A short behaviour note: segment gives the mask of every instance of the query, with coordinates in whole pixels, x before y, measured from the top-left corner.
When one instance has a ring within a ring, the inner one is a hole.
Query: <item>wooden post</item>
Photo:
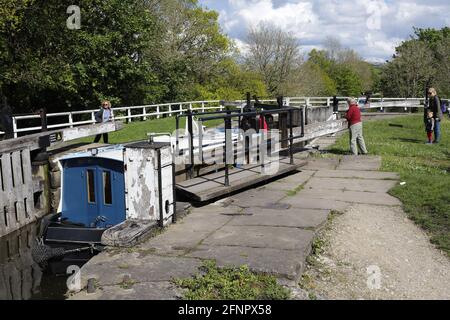
[[[46,110],[47,109],[43,108],[39,110],[39,112],[41,120],[41,130],[42,132],[46,132],[47,130],[47,115]]]
[[[2,123],[5,133],[5,139],[10,139],[14,137],[14,134],[16,130],[14,126],[15,120],[12,116],[12,111],[7,102],[7,100],[5,96],[3,99],[3,105],[1,109],[0,118],[0,122]]]

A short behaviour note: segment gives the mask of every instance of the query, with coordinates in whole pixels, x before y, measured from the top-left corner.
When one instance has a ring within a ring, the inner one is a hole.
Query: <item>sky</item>
[[[228,36],[234,40],[243,53],[246,49],[246,35],[249,28],[257,26],[261,21],[268,21],[288,32],[296,38],[302,51],[306,53],[315,48],[320,49],[327,36],[337,38],[344,46],[352,48],[368,62],[382,62],[391,58],[395,51],[395,47],[408,38],[413,34],[413,27],[430,28],[441,28],[450,25],[450,0],[294,0],[200,0],[200,5],[219,12],[219,21],[222,29]]]

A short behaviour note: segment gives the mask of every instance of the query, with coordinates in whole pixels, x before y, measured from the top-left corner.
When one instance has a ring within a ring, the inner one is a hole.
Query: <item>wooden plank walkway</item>
[[[203,202],[217,198],[271,179],[293,171],[302,166],[307,164],[307,161],[294,158],[294,165],[290,164],[289,158],[280,158],[279,167],[275,174],[261,174],[262,167],[258,164],[252,164],[243,166],[239,168],[234,167],[229,169],[229,186],[225,186],[225,172],[223,171],[213,173],[198,177],[185,181],[177,183],[176,187],[177,191],[195,201]]]

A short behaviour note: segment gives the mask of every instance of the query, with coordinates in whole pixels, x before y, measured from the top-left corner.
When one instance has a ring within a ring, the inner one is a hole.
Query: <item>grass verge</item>
[[[256,274],[250,271],[246,265],[239,268],[218,268],[215,261],[206,261],[200,269],[204,273],[191,278],[174,280],[175,284],[182,288],[187,289],[184,294],[184,299],[189,300],[285,300],[290,298],[290,291],[278,284],[275,277],[261,274]]]
[[[450,121],[446,118],[442,123],[442,140],[439,144],[429,145],[425,144],[426,138],[422,115],[413,115],[392,119],[364,122],[364,137],[370,154],[382,156],[382,170],[398,172],[404,185],[398,185],[391,190],[390,194],[400,199],[404,205],[404,209],[410,218],[428,232],[431,238],[431,242],[444,251],[450,256],[450,125]],[[349,146],[348,139],[348,133],[341,137],[331,149],[330,152],[340,154],[348,153]]]

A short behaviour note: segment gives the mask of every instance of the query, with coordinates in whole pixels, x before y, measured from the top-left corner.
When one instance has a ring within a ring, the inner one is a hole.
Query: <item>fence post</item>
[[[95,112],[93,112],[95,111],[91,112],[91,120],[94,125],[96,122],[95,116]]]
[[[10,139],[14,137],[14,134],[13,121],[12,111],[7,102],[7,101],[6,97],[3,97],[3,101],[2,102],[3,106],[0,106],[0,112],[1,110],[0,117],[0,124],[2,124],[5,132],[4,137],[6,139]]]
[[[129,123],[132,121],[131,118],[131,108],[128,108],[127,111],[127,117],[126,122]]]
[[[306,105],[307,107],[310,106],[310,102],[311,98],[309,97],[307,97],[306,100]]]
[[[169,117],[173,116],[172,115],[172,104],[169,104]]]
[[[46,132],[47,130],[47,113],[45,108],[43,108],[39,110],[39,112],[41,120],[41,130],[42,132]]]
[[[147,120],[146,113],[146,107],[143,107],[143,114],[142,112],[143,116],[143,121],[146,121]]]
[[[72,128],[73,128],[73,117],[72,112],[69,112],[69,116],[68,114],[69,120],[69,127]]]
[[[201,106],[202,113],[203,112],[205,112],[205,105],[204,101],[202,101]]]
[[[161,118],[160,117],[160,107],[158,104],[156,107],[157,119]]]
[[[290,107],[290,99],[291,98],[287,97],[285,99],[285,105],[289,107]]]
[[[17,119],[14,117],[12,118],[13,122],[13,134],[14,138],[17,138],[18,137],[17,126]]]

